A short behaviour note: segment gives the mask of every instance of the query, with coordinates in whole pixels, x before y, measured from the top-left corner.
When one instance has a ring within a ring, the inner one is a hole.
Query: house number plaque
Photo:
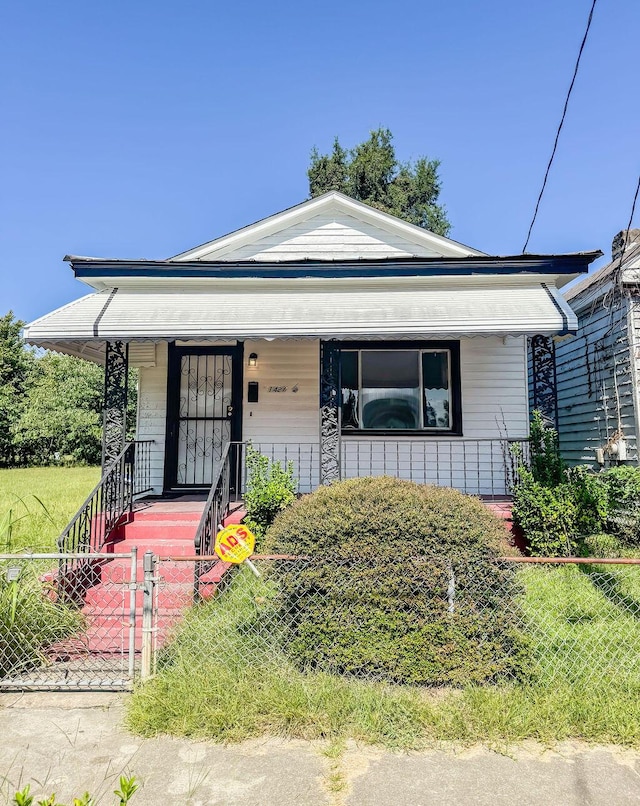
[[[268,386],[268,393],[283,393],[288,390],[288,386]],[[294,393],[298,393],[299,388],[297,384],[292,387],[290,391]]]

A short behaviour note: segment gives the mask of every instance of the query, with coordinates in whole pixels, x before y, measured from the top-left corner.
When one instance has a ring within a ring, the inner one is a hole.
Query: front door
[[[231,441],[239,441],[241,436],[242,346],[219,348],[184,348],[171,345],[169,355],[168,387],[167,446],[165,464],[165,488],[209,488],[216,477],[226,445]]]

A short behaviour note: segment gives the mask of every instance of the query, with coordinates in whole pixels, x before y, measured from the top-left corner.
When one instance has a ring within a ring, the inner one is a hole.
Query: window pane
[[[395,350],[393,351],[362,351],[361,356],[362,388],[362,427],[370,429],[416,429],[421,427],[420,418],[420,387],[418,351]]]
[[[451,408],[449,374],[449,351],[425,351],[422,355],[424,399],[424,427],[429,428],[451,429]]]
[[[341,417],[341,422],[342,428],[356,429],[360,428],[358,413],[359,385],[358,380],[358,355],[357,351],[341,351],[341,404],[342,408]]]

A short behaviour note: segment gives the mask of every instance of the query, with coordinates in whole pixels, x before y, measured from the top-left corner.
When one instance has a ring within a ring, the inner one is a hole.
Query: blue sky
[[[592,0],[538,0],[533,4],[506,0],[418,0],[294,2],[108,1],[6,3],[0,17],[0,80],[3,102],[0,124],[0,316],[11,307],[21,319],[32,319],[87,292],[61,260],[66,253],[127,258],[165,258],[303,200],[308,194],[306,171],[312,146],[328,151],[335,135],[351,147],[380,125],[391,128],[400,159],[424,155],[441,159],[442,198],[453,224],[452,237],[489,253],[505,254],[521,252]],[[626,225],[640,165],[637,49],[640,15],[638,0],[599,0],[549,184],[529,247],[532,252],[558,252],[600,248],[608,255],[612,236]]]

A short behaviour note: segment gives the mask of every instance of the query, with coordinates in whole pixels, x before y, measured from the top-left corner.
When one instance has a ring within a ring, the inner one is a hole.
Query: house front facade
[[[108,465],[125,445],[126,369],[137,366],[139,388],[136,439],[148,443],[149,485],[154,494],[209,488],[215,481],[222,458],[232,450],[236,489],[242,489],[244,444],[250,443],[270,457],[293,462],[301,493],[343,477],[384,474],[452,487],[478,495],[501,496],[509,492],[510,447],[528,438],[527,343],[531,338],[538,347],[533,380],[542,399],[555,395],[549,370],[550,339],[576,331],[576,317],[558,289],[584,271],[599,252],[559,255],[494,257],[414,226],[333,191],[164,261],[68,257],[76,277],[90,286],[92,293],[27,325],[24,338],[30,343],[106,364],[104,465]]]

